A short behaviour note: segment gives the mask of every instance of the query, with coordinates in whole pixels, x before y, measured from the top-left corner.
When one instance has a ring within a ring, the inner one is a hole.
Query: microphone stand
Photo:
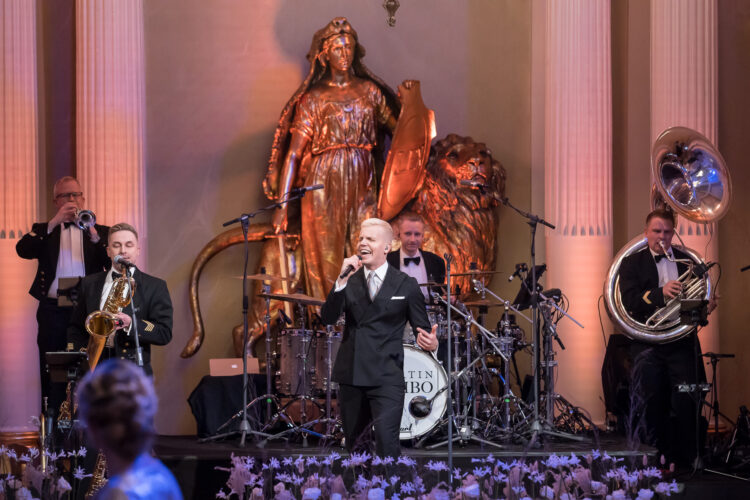
[[[130,270],[132,268],[128,265],[123,263],[124,273],[128,280],[133,279],[133,284],[129,286],[129,290],[131,310],[131,329],[130,333],[133,333],[136,349],[136,363],[139,367],[143,368],[143,362],[142,349],[140,345],[138,333],[138,326],[136,314],[136,308],[134,302],[134,293],[135,279]]]
[[[502,204],[510,208],[526,219],[531,231],[530,253],[531,261],[530,273],[532,290],[528,290],[531,297],[533,350],[533,385],[534,405],[533,418],[530,425],[531,437],[529,441],[529,447],[537,445],[539,437],[545,435],[576,439],[579,437],[550,428],[547,422],[540,419],[539,411],[540,401],[539,387],[540,383],[541,352],[540,348],[541,342],[541,335],[539,321],[539,293],[537,292],[535,250],[535,240],[537,225],[541,224],[555,230],[555,226],[536,215],[522,210],[513,205],[506,196],[500,199]]]
[[[243,403],[242,418],[239,429],[241,436],[239,446],[244,447],[247,434],[250,433],[266,437],[269,435],[251,430],[247,415],[247,401],[248,383],[247,360],[248,326],[248,318],[249,300],[247,283],[249,251],[249,245],[248,232],[250,219],[259,214],[279,208],[294,200],[302,198],[308,189],[302,188],[292,192],[284,199],[249,213],[244,213],[237,217],[221,224],[225,227],[240,222],[244,238],[244,257],[242,289],[243,341],[242,345],[243,375]],[[267,375],[267,395],[271,392],[270,386],[271,382]]]
[[[453,406],[451,386],[451,382],[449,378],[447,381],[447,400],[448,437],[447,441],[448,449],[448,470],[453,472]],[[449,306],[451,303],[451,267],[454,257],[449,253],[444,254],[446,265],[446,282],[448,285],[446,288],[446,301]],[[451,338],[452,334],[451,311],[451,307],[448,307],[446,316],[447,326],[447,357],[449,364],[452,359]],[[450,486],[453,487],[453,475],[451,472],[450,479]]]

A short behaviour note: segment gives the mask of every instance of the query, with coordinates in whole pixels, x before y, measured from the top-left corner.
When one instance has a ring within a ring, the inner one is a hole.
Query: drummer
[[[397,237],[401,243],[401,249],[388,252],[387,259],[389,264],[415,279],[419,283],[431,283],[441,284],[445,283],[446,268],[445,261],[438,255],[422,249],[425,231],[425,223],[421,216],[414,212],[404,211],[396,220]],[[441,333],[445,325],[438,325],[438,331],[439,349],[433,353],[442,363],[445,368],[449,366],[447,355],[446,339]],[[404,334],[404,343],[415,344],[416,338],[410,326],[407,322]],[[422,286],[421,288],[427,304],[433,303],[429,286]],[[442,308],[429,306],[428,312],[432,324],[439,319],[439,315],[433,315],[435,309],[442,310]]]
[[[424,237],[425,223],[419,214],[412,212],[403,212],[396,221],[397,236],[401,243],[401,249],[389,252],[387,256],[388,263],[412,277],[416,279],[418,283],[424,283],[431,282],[444,285],[445,280],[446,268],[444,260],[436,254],[421,249]],[[428,286],[421,287],[427,303],[432,303]]]

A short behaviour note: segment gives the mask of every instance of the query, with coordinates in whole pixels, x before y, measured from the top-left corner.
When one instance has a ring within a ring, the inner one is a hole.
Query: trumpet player
[[[86,319],[91,313],[103,310],[115,282],[127,272],[134,284],[132,300],[120,310],[110,312],[116,316],[115,327],[107,339],[101,355],[101,360],[115,357],[138,363],[137,347],[141,347],[143,367],[146,374],[153,375],[151,363],[151,345],[166,345],[172,337],[173,310],[170,295],[165,281],[142,272],[136,265],[140,250],[137,230],[132,225],[125,223],[119,223],[112,226],[109,231],[107,252],[113,263],[112,268],[86,277],[81,281],[80,292],[80,299],[74,308],[67,331],[69,340],[76,349],[89,346],[89,333],[86,327]],[[137,328],[132,325],[133,306],[136,310]],[[138,342],[136,345],[136,330]]]
[[[51,384],[46,368],[45,353],[66,350],[66,330],[73,307],[58,304],[58,292],[65,294],[65,290],[59,289],[59,279],[63,277],[81,277],[105,270],[110,263],[106,248],[109,227],[90,223],[82,228],[75,224],[76,216],[85,208],[85,198],[79,182],[74,177],[66,176],[56,181],[53,188],[53,202],[58,211],[48,222],[33,223],[31,231],[25,234],[16,245],[17,254],[23,259],[36,259],[38,263],[37,272],[29,292],[39,303],[37,314],[38,330],[37,341],[38,345],[42,402],[47,396],[49,408],[57,409],[65,397],[65,383]]]
[[[677,384],[693,384],[705,382],[705,371],[702,364],[700,344],[695,330],[684,337],[668,343],[654,345],[633,340],[629,351],[632,357],[631,388],[635,397],[631,397],[631,414],[636,416],[635,425],[640,431],[640,440],[655,447],[670,461],[683,466],[691,465],[696,458],[697,445],[702,441],[696,426],[696,418],[702,394],[693,394],[677,391]],[[645,235],[648,247],[625,258],[620,269],[620,288],[624,305],[633,319],[643,322],[655,311],[682,292],[682,284],[678,278],[688,269],[683,259],[689,259],[688,255],[671,246],[675,228],[675,216],[671,210],[653,210],[646,218]],[[709,312],[716,306],[713,301],[709,305]]]

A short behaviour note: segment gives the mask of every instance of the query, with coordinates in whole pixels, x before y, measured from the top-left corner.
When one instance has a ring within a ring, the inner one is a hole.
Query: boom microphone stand
[[[248,404],[247,399],[248,382],[247,363],[248,323],[248,314],[249,302],[247,282],[248,271],[249,245],[248,232],[250,219],[259,214],[279,208],[294,200],[301,199],[307,191],[320,189],[324,187],[322,184],[304,187],[290,191],[287,196],[279,201],[249,213],[244,213],[237,217],[223,223],[224,227],[240,222],[244,238],[244,259],[242,289],[243,342],[243,350],[242,354],[243,364],[243,401],[242,418],[239,430],[224,434],[222,438],[240,431],[241,436],[239,446],[244,447],[247,434],[250,433],[267,437],[267,434],[251,430],[247,415]],[[267,363],[267,389],[270,394],[270,386],[269,367]]]
[[[540,295],[537,289],[536,279],[535,240],[537,225],[541,224],[555,230],[555,226],[537,215],[526,212],[514,206],[507,197],[503,197],[500,201],[526,219],[531,231],[530,251],[531,265],[529,272],[531,276],[531,285],[532,289],[528,291],[531,297],[533,352],[533,384],[534,406],[532,420],[529,428],[531,435],[529,442],[530,447],[537,445],[539,438],[545,435],[571,439],[577,439],[580,437],[558,431],[546,421],[541,419],[539,413],[540,399],[539,388],[540,384],[541,350],[541,340],[539,303]]]

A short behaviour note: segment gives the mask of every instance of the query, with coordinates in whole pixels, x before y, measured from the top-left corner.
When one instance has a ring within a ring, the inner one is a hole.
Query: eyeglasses
[[[73,198],[77,199],[82,197],[84,193],[80,192],[69,192],[67,193],[61,193],[55,196],[55,200],[62,199],[66,199]]]

